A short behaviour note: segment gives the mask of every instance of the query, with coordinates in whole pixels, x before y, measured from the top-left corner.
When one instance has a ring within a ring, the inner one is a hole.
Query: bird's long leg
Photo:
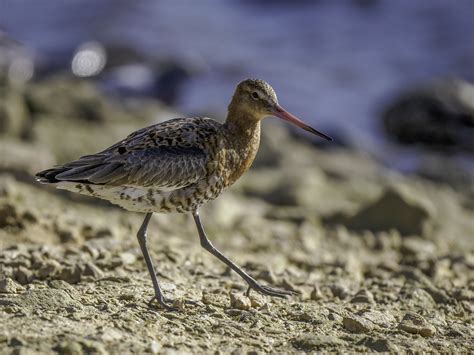
[[[150,212],[146,214],[145,218],[137,234],[138,241],[143,255],[153,284],[155,295],[150,301],[149,303],[156,299],[159,303],[163,307],[168,310],[173,310],[175,309],[166,302],[168,302],[164,296],[162,291],[159,285],[154,266],[148,250],[147,243],[147,231],[148,225],[153,213]]]
[[[263,294],[271,296],[279,297],[283,297],[294,294],[294,293],[290,291],[282,290],[277,289],[263,285],[260,285],[257,281],[224,255],[217,249],[213,245],[207,237],[202,225],[198,211],[197,210],[193,212],[193,217],[197,227],[199,235],[201,246],[215,256],[233,270],[237,273],[248,283],[249,287],[248,293],[251,288]]]

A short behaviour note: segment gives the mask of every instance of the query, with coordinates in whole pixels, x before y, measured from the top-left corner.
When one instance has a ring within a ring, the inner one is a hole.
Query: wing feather
[[[68,181],[115,186],[127,186],[180,188],[196,182],[206,177],[206,167],[209,157],[205,147],[206,134],[189,134],[189,130],[205,128],[207,135],[215,133],[219,123],[209,119],[196,118],[194,119],[177,119],[141,129],[131,134],[124,140],[117,143],[105,150],[96,154],[84,156],[72,162],[38,173],[37,177],[41,182],[52,183],[63,181]]]

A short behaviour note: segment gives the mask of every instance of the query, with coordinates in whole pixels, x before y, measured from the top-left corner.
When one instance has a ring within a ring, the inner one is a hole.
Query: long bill
[[[321,137],[329,141],[332,141],[332,138],[321,132],[313,128],[302,121],[298,118],[287,111],[279,105],[276,105],[274,111],[273,110],[273,115],[280,118],[293,123],[294,124],[305,130]]]

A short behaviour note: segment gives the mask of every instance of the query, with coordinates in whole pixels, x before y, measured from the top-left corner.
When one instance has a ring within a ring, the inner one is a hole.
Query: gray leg
[[[150,301],[151,302],[156,299],[162,306],[168,310],[173,310],[173,308],[166,302],[168,302],[164,296],[162,291],[159,285],[154,266],[147,247],[147,229],[148,225],[153,213],[147,213],[143,222],[137,234],[138,241],[143,255],[154,287],[155,295]]]
[[[217,249],[215,248],[207,237],[202,225],[198,211],[197,210],[193,212],[193,217],[197,227],[199,235],[201,246],[215,256],[238,274],[248,283],[249,287],[247,291],[247,296],[252,288],[253,289],[263,294],[271,296],[279,297],[283,297],[294,294],[294,293],[290,291],[282,290],[277,289],[263,285],[261,285],[253,278],[238,266],[225,256]]]

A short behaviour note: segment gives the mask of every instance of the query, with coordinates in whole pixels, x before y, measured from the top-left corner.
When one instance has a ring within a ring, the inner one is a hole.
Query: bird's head
[[[249,119],[260,120],[268,116],[275,116],[293,123],[303,129],[328,140],[332,140],[330,137],[314,129],[290,113],[280,106],[274,89],[265,81],[258,79],[246,79],[238,84],[231,102],[229,106],[229,114],[236,114],[243,119]]]

